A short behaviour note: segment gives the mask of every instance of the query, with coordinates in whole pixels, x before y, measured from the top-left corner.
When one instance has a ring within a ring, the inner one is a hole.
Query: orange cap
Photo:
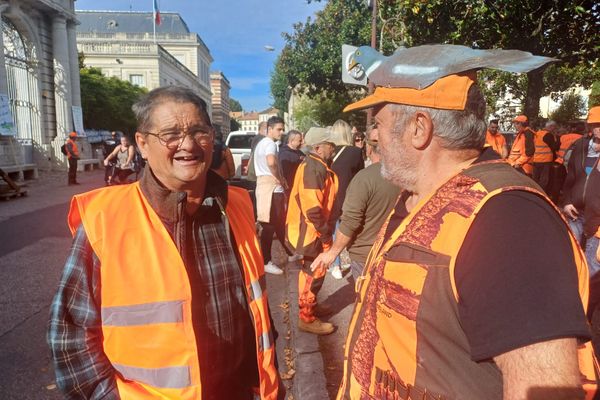
[[[595,106],[597,107],[593,107],[589,110],[587,119],[587,123],[600,123],[600,106]]]
[[[528,121],[528,117],[525,115],[519,115],[513,119],[513,122],[518,122],[527,123]]]
[[[77,133],[73,131],[74,132],[70,132],[69,137],[70,137],[72,138],[77,137]]]
[[[377,87],[373,93],[365,98],[349,105],[344,108],[344,112],[369,108],[379,104],[388,103],[400,104],[450,110],[464,110],[466,104],[468,91],[470,87],[474,84],[476,79],[474,74],[464,74],[462,75],[450,75],[439,79],[429,86],[420,90],[412,88],[399,88]]]

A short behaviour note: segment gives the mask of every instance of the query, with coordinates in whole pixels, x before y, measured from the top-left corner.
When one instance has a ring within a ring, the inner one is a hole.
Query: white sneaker
[[[290,256],[288,256],[288,262],[293,262],[298,261],[303,259],[303,255],[299,254],[294,254]]]
[[[268,263],[264,265],[265,272],[276,275],[280,275],[283,274],[283,270],[271,262]]]

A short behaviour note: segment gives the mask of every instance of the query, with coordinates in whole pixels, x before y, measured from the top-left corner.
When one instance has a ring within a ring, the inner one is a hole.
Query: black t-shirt
[[[460,322],[471,346],[471,356],[474,361],[482,361],[526,345],[558,338],[571,337],[589,340],[590,334],[578,292],[578,279],[569,237],[564,223],[554,209],[543,199],[531,192],[513,191],[500,194],[491,199],[481,208],[466,237],[457,258],[455,269],[455,280],[460,299],[458,306]],[[408,214],[404,203],[408,195],[403,194],[397,204],[386,233],[386,239]]]

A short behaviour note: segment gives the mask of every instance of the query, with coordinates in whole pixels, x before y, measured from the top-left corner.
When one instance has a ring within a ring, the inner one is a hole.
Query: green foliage
[[[600,106],[600,80],[595,82],[592,85],[591,93],[589,97],[588,107],[591,108],[591,107]]]
[[[589,86],[592,82],[600,80],[599,73],[600,34],[597,28],[600,23],[600,14],[595,0],[531,0],[525,1],[503,0],[490,1],[484,0],[378,0],[378,47],[387,55],[400,45],[414,46],[431,43],[447,43],[467,45],[476,48],[494,48],[517,49],[555,58],[561,61],[544,69],[520,75],[490,71],[480,72],[480,80],[484,83],[486,95],[492,112],[497,98],[509,89],[531,118],[538,116],[539,98],[543,95],[565,90],[576,85]],[[351,98],[351,90],[341,83],[341,44],[365,45],[370,41],[370,13],[364,0],[330,0],[315,20],[295,25],[293,33],[284,35],[287,43],[281,54],[272,77],[272,92],[276,102],[286,103],[283,99],[286,87],[295,87],[299,84],[313,96],[324,91],[331,93],[345,93]]]
[[[558,108],[550,114],[550,118],[559,123],[567,123],[581,118],[581,116],[587,113],[585,101],[582,97],[574,93],[570,92],[563,96],[562,100]]]
[[[283,34],[286,44],[278,58],[271,79],[271,90],[274,100],[274,107],[283,110],[287,110],[287,102],[292,89],[306,93],[310,96],[325,96],[329,99],[333,100],[337,98],[352,99],[351,95],[353,88],[341,83],[341,45],[345,43],[350,44],[365,44],[369,42],[370,32],[370,13],[363,0],[329,0],[324,9],[318,13],[314,22],[310,18],[304,23],[298,23],[294,25],[294,32],[290,34]],[[344,105],[338,104],[339,109]]]
[[[78,61],[79,69],[81,69],[86,67],[84,61],[85,63],[85,56],[83,52],[78,52]]]
[[[239,101],[235,100],[237,99],[230,98],[229,101],[230,111],[235,112],[241,112],[243,109]]]
[[[135,132],[137,124],[131,107],[147,90],[115,77],[109,78],[103,75],[99,68],[82,68],[80,72],[81,92],[84,127],[96,129],[119,130],[131,135]]]
[[[230,132],[240,130],[241,126],[238,121],[232,118],[230,120]]]

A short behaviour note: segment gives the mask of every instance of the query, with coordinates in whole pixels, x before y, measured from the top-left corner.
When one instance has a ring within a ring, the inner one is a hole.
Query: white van
[[[246,179],[247,171],[247,167],[250,157],[252,140],[257,134],[256,132],[248,131],[233,131],[228,134],[225,144],[230,150],[233,156],[235,167],[235,174],[233,179]]]

